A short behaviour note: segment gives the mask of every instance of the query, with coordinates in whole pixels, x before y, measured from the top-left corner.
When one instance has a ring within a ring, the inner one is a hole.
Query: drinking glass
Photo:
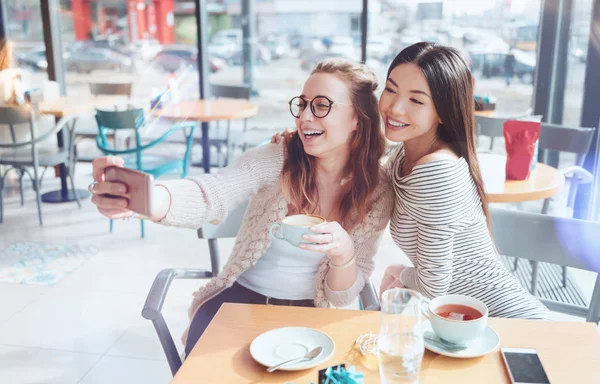
[[[378,342],[379,367],[381,383],[392,384],[418,384],[418,377],[424,351],[424,346],[422,328],[422,308],[423,296],[414,290],[395,288],[385,291],[382,296],[381,307],[381,321]]]

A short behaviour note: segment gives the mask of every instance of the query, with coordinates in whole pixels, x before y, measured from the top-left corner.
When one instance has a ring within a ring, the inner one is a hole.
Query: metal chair
[[[244,151],[246,149],[243,138],[247,130],[247,118],[244,118],[242,134],[238,136],[236,135],[234,140],[231,134],[231,120],[227,120],[227,125],[224,137],[221,135],[220,128],[220,122],[216,121],[216,127],[215,132],[212,132],[210,136],[214,138],[210,140],[210,144],[217,149],[218,160],[218,164],[223,164],[225,167],[232,159],[232,154],[236,147],[240,147]],[[249,100],[251,95],[251,91],[250,87],[244,86],[236,86],[211,84],[211,95],[216,98],[244,99]],[[223,148],[226,148],[226,157],[222,163],[221,159]],[[232,144],[232,138],[234,142]]]
[[[78,115],[69,116],[62,119],[51,129],[39,136],[36,120],[35,107],[30,105],[18,107],[14,106],[0,106],[0,126],[6,126],[10,130],[11,142],[0,142],[0,165],[6,165],[10,167],[0,176],[0,224],[3,220],[3,201],[2,194],[4,179],[9,171],[14,169],[19,172],[21,205],[24,205],[23,186],[23,178],[26,173],[33,182],[33,188],[36,193],[36,200],[40,225],[43,225],[41,202],[41,180],[46,169],[63,163],[67,164],[68,177],[75,194],[77,205],[81,207],[80,200],[75,187],[72,171],[76,158],[74,151],[73,140],[75,125]],[[54,136],[63,129],[67,131],[65,137],[66,146],[64,148],[50,147],[38,148],[41,143]],[[17,130],[23,129],[26,124],[29,130],[29,138],[22,141],[18,139]],[[40,173],[39,167],[44,167],[44,172]],[[32,168],[33,176],[30,172],[28,168]]]
[[[562,218],[533,213],[501,209],[493,207],[490,210],[492,235],[500,254],[517,258],[577,268],[598,273],[600,269],[600,263],[596,256],[600,254],[600,241],[598,237],[600,230],[600,223],[569,218]],[[589,308],[544,299],[540,300],[551,310],[577,316],[585,317],[587,321],[598,323],[600,319],[600,278],[597,277],[590,302]]]
[[[476,115],[477,136],[486,136],[490,137],[490,142],[489,151],[492,151],[494,143],[494,139],[499,137],[503,137],[503,130],[504,122],[511,120],[509,119],[481,116]]]
[[[593,175],[582,167],[588,150],[591,144],[595,128],[579,128],[542,123],[539,141],[539,149],[543,155],[552,151],[574,153],[576,156],[575,166],[570,167],[560,170],[564,175],[571,178],[568,197],[567,206],[572,208],[575,198],[578,184],[593,182]],[[542,213],[546,213],[551,199],[545,199]]]
[[[494,139],[497,138],[504,138],[504,122],[511,120],[528,120],[532,119],[537,121],[541,120],[541,116],[530,116],[531,111],[529,110],[525,112],[514,116],[496,117],[481,116],[477,115],[475,117],[476,120],[477,136],[486,136],[490,137],[490,142],[489,151],[493,151]]]
[[[125,104],[129,110],[133,108],[128,102],[131,97],[133,82],[122,82],[118,83],[110,82],[97,82],[93,81],[89,83],[90,93],[94,96],[126,96],[127,100]],[[98,128],[94,126],[80,125],[76,131],[77,142],[83,139],[95,139],[98,132]],[[92,161],[94,157],[89,157],[79,158],[78,161]],[[111,136],[111,138],[115,143],[116,147],[116,135]],[[119,106],[115,105],[113,110],[118,110]]]
[[[95,96],[102,95],[121,95],[131,97],[133,83],[131,82],[112,83],[98,82],[90,82],[89,86],[91,94]]]
[[[542,123],[539,141],[539,149],[544,157],[549,153],[554,152],[566,152],[576,154],[576,165],[559,170],[570,180],[567,204],[567,208],[573,207],[578,185],[590,183],[593,181],[593,175],[582,167],[588,150],[591,144],[595,128],[575,128],[552,124]],[[533,267],[531,293],[535,295],[537,286],[538,263],[534,260]],[[549,208],[551,199],[549,198],[544,200],[543,207],[541,213],[547,215]],[[567,284],[567,267],[563,265],[562,278],[562,284],[565,288]],[[516,270],[518,263],[518,259],[515,260],[514,269]]]
[[[96,119],[99,130],[97,137],[97,147],[106,155],[124,156],[126,167],[139,170],[150,174],[157,178],[168,173],[178,173],[182,178],[186,177],[189,167],[189,162],[193,141],[193,133],[196,123],[178,123],[159,137],[147,143],[141,143],[140,129],[145,125],[145,118],[143,109],[132,109],[124,111],[106,111],[96,109]],[[183,130],[186,140],[186,149],[183,158],[170,157],[157,155],[147,155],[143,152],[163,142],[173,133]],[[135,148],[118,149],[108,144],[108,135],[113,135],[118,131],[131,131],[135,140]],[[144,222],[142,219],[141,224],[141,237],[145,237]],[[110,231],[113,232],[113,220],[110,220]]]
[[[246,211],[247,203],[244,203],[232,210],[224,221],[217,225],[206,224],[198,230],[198,238],[208,240],[211,265],[211,271],[196,269],[164,269],[158,274],[153,283],[143,308],[142,315],[145,319],[151,320],[156,331],[173,375],[175,375],[183,362],[179,355],[172,336],[161,312],[171,282],[175,279],[193,279],[210,278],[218,274],[220,261],[217,240],[221,238],[231,238],[236,237]],[[360,293],[361,307],[365,310],[372,310],[376,311],[380,309],[379,303],[376,292],[370,280]]]

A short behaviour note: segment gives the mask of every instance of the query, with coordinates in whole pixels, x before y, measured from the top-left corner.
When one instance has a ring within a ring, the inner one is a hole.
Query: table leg
[[[67,182],[68,172],[67,164],[63,163],[59,165],[59,174],[61,181],[61,188],[60,190],[44,193],[41,197],[42,201],[48,203],[56,203],[71,202],[76,200],[74,192],[68,188]],[[64,148],[64,135],[62,130],[57,133],[57,143],[59,148]],[[80,200],[89,196],[89,192],[86,190],[77,189]],[[57,116],[55,123],[58,123],[59,119]]]
[[[201,122],[202,135],[202,139],[203,167],[206,174],[210,173],[211,164],[210,161],[210,151],[209,128],[209,122]]]

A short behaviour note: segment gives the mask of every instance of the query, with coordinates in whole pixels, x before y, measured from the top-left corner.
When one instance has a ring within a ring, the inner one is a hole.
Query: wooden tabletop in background
[[[40,112],[48,115],[52,115],[58,118],[70,115],[87,112],[92,112],[96,107],[103,108],[112,107],[115,105],[120,105],[128,102],[128,96],[107,96],[86,97],[66,96],[62,96],[56,99],[40,102]]]
[[[506,157],[501,155],[482,153],[478,153],[478,157],[479,161],[487,197],[489,202],[501,203],[512,202],[520,202],[545,199],[553,196],[561,192],[565,183],[565,178],[559,170],[550,166],[540,163],[536,164],[536,169],[527,180],[506,180],[506,175],[505,171],[506,163]]]
[[[218,99],[214,100],[200,100],[184,101],[180,103],[168,105],[161,109],[156,109],[151,112],[155,118],[163,118],[171,120],[188,120],[202,122],[242,119],[252,117],[258,114],[259,109],[258,105],[245,100],[227,99]]]

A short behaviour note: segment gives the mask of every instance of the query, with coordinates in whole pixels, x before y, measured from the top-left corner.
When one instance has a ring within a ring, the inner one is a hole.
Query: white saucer
[[[426,348],[433,352],[446,356],[456,358],[472,358],[479,357],[498,349],[500,342],[500,337],[491,327],[487,326],[480,337],[472,342],[466,349],[455,352],[450,352],[441,348],[435,344],[424,338],[424,344]],[[433,332],[429,319],[423,322],[423,332]]]
[[[268,331],[256,337],[250,345],[250,354],[257,362],[267,367],[269,367],[291,359],[304,356],[307,352],[317,347],[323,347],[323,350],[319,356],[312,360],[283,366],[278,370],[289,371],[297,371],[311,368],[320,364],[326,361],[333,355],[335,348],[335,342],[326,334],[314,329],[301,327],[285,327]]]

